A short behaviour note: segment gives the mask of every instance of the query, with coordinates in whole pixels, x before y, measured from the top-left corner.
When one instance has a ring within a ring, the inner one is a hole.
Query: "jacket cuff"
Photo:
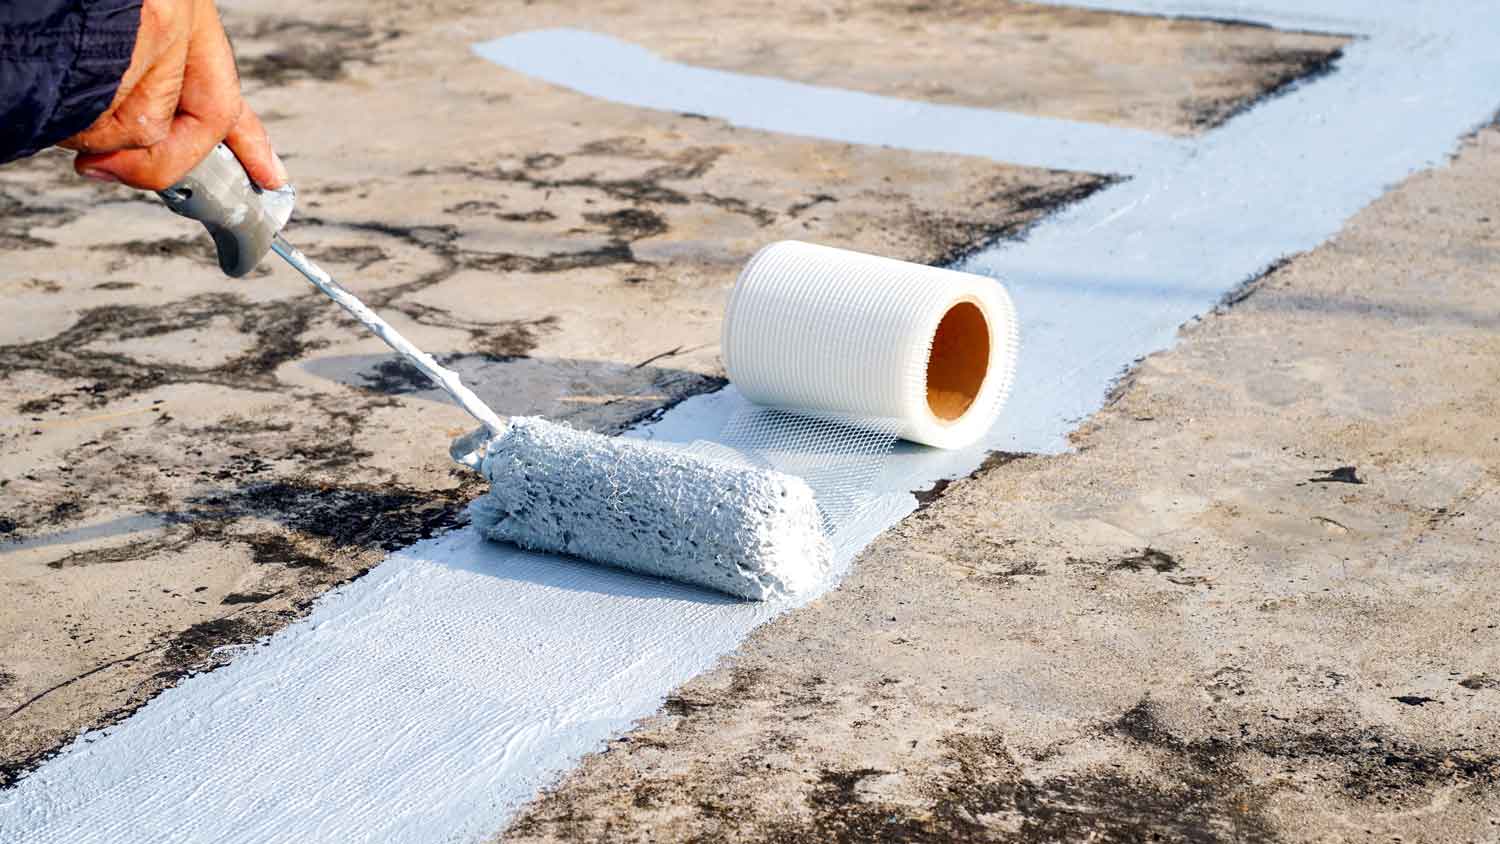
[[[37,148],[45,148],[85,130],[108,109],[129,66],[139,28],[142,0],[78,0],[81,15],[73,62],[63,79],[57,106],[44,128]]]
[[[83,18],[72,68],[63,79],[63,94],[46,127],[50,145],[76,135],[91,126],[109,108],[135,50],[135,37],[141,27],[141,0],[81,0]]]

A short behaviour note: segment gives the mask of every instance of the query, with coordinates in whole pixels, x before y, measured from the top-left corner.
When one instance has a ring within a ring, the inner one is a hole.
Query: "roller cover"
[[[989,278],[795,241],[782,241],[765,246],[745,265],[730,299],[723,324],[722,355],[730,379],[747,399],[766,406],[898,419],[903,439],[950,450],[972,444],[989,430],[1009,392],[1018,352],[1013,304],[1000,282]]]
[[[492,488],[473,511],[475,523],[489,538],[531,549],[570,555],[650,575],[696,584],[743,598],[762,600],[807,592],[827,576],[832,556],[812,489],[796,477],[619,437],[607,437],[534,418],[514,417],[507,433],[490,441],[481,468]]]

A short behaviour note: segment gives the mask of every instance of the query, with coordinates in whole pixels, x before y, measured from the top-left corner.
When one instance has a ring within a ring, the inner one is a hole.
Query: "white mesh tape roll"
[[[784,241],[765,246],[746,265],[729,300],[723,325],[722,354],[730,380],[749,401],[772,407],[899,420],[901,438],[941,448],[959,448],[973,443],[989,430],[1010,389],[1017,353],[1015,310],[1001,284],[994,279],[795,241]]]

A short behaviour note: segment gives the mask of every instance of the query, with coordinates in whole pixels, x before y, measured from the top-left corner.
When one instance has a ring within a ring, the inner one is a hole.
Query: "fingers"
[[[166,141],[144,149],[131,149],[99,154],[81,154],[75,159],[74,168],[81,176],[100,181],[114,181],[145,190],[160,191],[176,183],[209,154],[225,130],[189,114],[180,114],[174,119]]]
[[[165,139],[144,149],[125,149],[111,152],[81,154],[75,161],[75,170],[90,178],[118,181],[146,190],[162,190],[178,181],[227,136],[240,120],[244,108],[230,45],[211,2],[199,0],[180,87],[181,93]]]
[[[283,164],[273,149],[266,129],[254,111],[246,104],[239,118],[226,137],[225,142],[244,166],[252,181],[268,190],[278,189],[286,185],[288,176]]]

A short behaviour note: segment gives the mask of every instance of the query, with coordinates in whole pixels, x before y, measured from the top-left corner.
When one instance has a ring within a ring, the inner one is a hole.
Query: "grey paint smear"
[[[1187,150],[1186,142],[1150,132],[967,107],[933,104],[685,65],[665,60],[641,47],[608,36],[572,29],[552,29],[521,33],[476,45],[473,51],[501,66],[602,99],[653,109],[717,117],[742,127],[849,143],[978,156],[1028,166],[1102,173],[1129,173],[1148,160],[1181,157]]]
[[[789,607],[734,603],[691,589],[485,543],[464,530],[397,553],[370,574],[322,599],[313,614],[219,671],[189,679],[116,727],[85,738],[0,797],[0,842],[351,840],[405,841],[470,840],[498,832],[533,793],[631,722],[657,710],[665,694],[737,647],[744,635]],[[848,532],[837,553],[841,565],[916,505],[908,491],[972,471],[990,448],[1056,452],[1076,422],[1099,408],[1109,380],[1132,360],[1172,344],[1177,327],[1280,256],[1317,246],[1369,201],[1417,169],[1442,162],[1461,135],[1490,117],[1500,99],[1500,26],[1487,3],[1283,3],[1091,3],[1130,10],[1238,17],[1370,35],[1352,47],[1333,75],[1253,110],[1192,145],[1189,156],[1151,153],[1121,135],[1130,180],[1045,223],[1026,241],[974,257],[971,268],[1005,276],[1022,320],[1023,356],[1019,382],[1007,414],[984,444],[959,453],[900,447],[877,485],[878,505]],[[683,403],[642,435],[681,443],[714,436],[740,405],[733,389]],[[671,87],[675,65],[660,63],[655,85]],[[1394,8],[1407,16],[1399,29],[1386,29]],[[593,71],[606,78],[619,70],[606,61]]]

